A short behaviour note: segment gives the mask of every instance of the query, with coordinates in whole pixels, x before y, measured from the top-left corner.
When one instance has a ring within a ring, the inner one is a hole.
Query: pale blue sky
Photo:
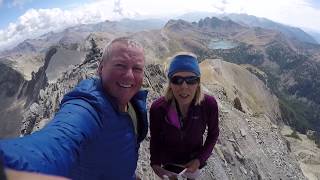
[[[117,20],[123,18],[137,18],[162,17],[168,17],[194,11],[198,11],[222,13],[244,13],[270,19],[274,21],[298,27],[314,30],[320,32],[320,0],[0,0],[0,50],[16,44],[27,38],[33,38],[49,31],[54,31],[58,30],[81,23],[95,23],[107,20]]]

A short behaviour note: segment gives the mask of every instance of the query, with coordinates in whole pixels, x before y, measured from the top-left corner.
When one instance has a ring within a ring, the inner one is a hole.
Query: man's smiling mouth
[[[134,86],[132,84],[118,83],[119,86],[123,88],[130,88]]]

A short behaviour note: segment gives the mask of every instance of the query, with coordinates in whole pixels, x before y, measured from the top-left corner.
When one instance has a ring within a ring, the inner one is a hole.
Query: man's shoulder
[[[93,94],[91,95],[99,94],[103,93],[102,88],[101,82],[99,78],[87,78],[89,79],[85,79],[79,82],[70,92],[65,95],[68,96],[77,96],[77,95],[81,96],[87,94]]]
[[[77,86],[76,86],[74,90],[77,91],[77,90],[80,91],[85,92],[98,91],[102,89],[101,86],[101,82],[99,78],[93,77],[94,78],[90,78],[80,81]]]
[[[103,99],[105,99],[103,93],[100,82],[98,78],[88,78],[90,79],[81,80],[83,81],[79,82],[77,86],[72,90],[66,94],[65,94],[63,99],[61,103],[63,103],[71,100],[78,99],[84,100],[90,103],[90,104],[95,103],[102,100]]]
[[[147,101],[146,100],[148,94],[148,91],[144,89],[139,90],[137,93],[136,93],[132,99],[137,100]]]

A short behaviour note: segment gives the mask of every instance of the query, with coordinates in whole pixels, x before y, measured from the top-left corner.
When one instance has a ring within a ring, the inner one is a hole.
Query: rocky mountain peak
[[[189,28],[193,29],[195,28],[194,25],[189,22],[179,19],[180,20],[169,20],[164,27],[164,29],[167,29],[174,32],[177,31],[181,31],[185,29],[191,29]]]
[[[223,28],[223,29],[227,30],[234,29],[238,29],[243,28],[243,26],[231,20],[222,20],[218,18],[214,17],[207,17],[203,19],[202,19],[198,22],[198,26],[201,28],[219,29]]]
[[[14,51],[25,52],[35,52],[37,51],[35,47],[30,40],[26,40],[22,42],[23,43],[18,44],[18,46],[14,48]]]

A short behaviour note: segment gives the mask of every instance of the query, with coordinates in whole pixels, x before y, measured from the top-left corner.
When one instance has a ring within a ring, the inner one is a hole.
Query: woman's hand
[[[192,160],[186,164],[184,165],[187,169],[187,171],[193,173],[198,169],[199,169],[200,165],[200,163],[199,159],[194,159]]]
[[[171,180],[173,180],[177,179],[177,174],[166,170],[161,167],[162,166],[156,165],[152,165],[152,168],[157,175],[162,179],[164,179],[165,175],[166,176]]]

